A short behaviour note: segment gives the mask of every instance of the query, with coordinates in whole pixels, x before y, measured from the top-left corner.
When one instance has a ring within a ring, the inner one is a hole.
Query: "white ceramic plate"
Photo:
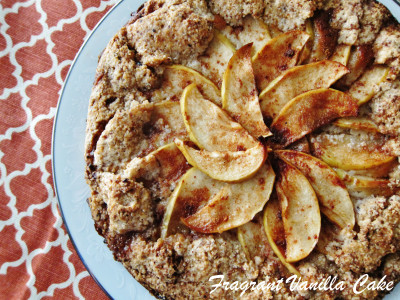
[[[71,239],[82,261],[92,276],[109,296],[114,299],[138,299],[142,300],[155,299],[150,293],[137,282],[122,265],[114,260],[111,252],[104,243],[102,237],[98,235],[94,227],[87,201],[90,191],[85,181],[84,176],[85,165],[84,160],[84,143],[88,103],[99,55],[112,37],[130,18],[130,13],[136,11],[144,0],[130,0],[120,2],[101,20],[79,52],[71,68],[63,87],[54,124],[52,149],[54,182],[63,218]]]
[[[52,146],[54,182],[61,212],[70,237],[82,261],[92,276],[102,288],[111,298],[120,300],[125,299],[137,299],[142,300],[155,299],[149,292],[138,283],[120,263],[116,262],[103,240],[95,231],[87,201],[90,192],[84,178],[85,165],[84,160],[84,144],[88,101],[90,94],[99,55],[113,35],[129,20],[131,12],[135,12],[144,0],[126,0],[118,3],[99,23],[80,50],[73,64],[67,77],[62,91],[54,124]],[[389,7],[399,20],[400,7],[390,0],[382,0],[383,3]],[[400,286],[398,286],[385,300],[400,299]]]

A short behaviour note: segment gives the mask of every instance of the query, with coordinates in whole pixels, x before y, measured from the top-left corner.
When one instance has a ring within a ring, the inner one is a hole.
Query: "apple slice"
[[[235,47],[229,39],[223,34],[218,30],[215,30],[214,35],[215,33],[216,38],[221,42],[228,48],[231,50],[232,54],[236,51],[236,49]]]
[[[310,153],[311,152],[309,143],[307,137],[304,137],[286,147],[288,148],[286,149],[298,151],[306,153]]]
[[[336,171],[338,175],[343,181],[345,183],[348,190],[358,196],[367,197],[372,195],[381,196],[389,196],[393,194],[400,189],[399,185],[395,186],[392,184],[394,183],[387,179],[379,179],[365,176],[351,175],[347,172],[338,168]]]
[[[282,212],[282,218],[286,241],[286,260],[289,262],[296,262],[308,256],[314,248],[317,243],[321,227],[321,219],[317,196],[308,180],[301,172],[291,165],[279,159],[277,165],[279,171],[279,175],[276,184],[276,189]]]
[[[204,99],[198,90],[195,84],[190,84],[184,91],[180,101],[182,113],[186,128],[189,134],[190,138],[200,149],[204,149],[210,151],[229,151],[233,152],[246,150],[257,146],[260,143],[253,137],[239,124],[235,122],[219,107],[210,101]]]
[[[341,135],[338,140],[326,133],[322,133],[318,135],[312,136],[311,140],[312,151],[314,155],[322,160],[332,167],[339,168],[345,170],[367,170],[373,168],[377,168],[380,166],[390,164],[397,158],[381,151],[382,145],[371,140],[367,146],[357,136]]]
[[[287,268],[289,272],[296,275],[300,277],[301,276],[299,272],[295,267],[295,266],[288,262],[285,257],[285,248],[286,244],[284,227],[282,219],[282,215],[280,205],[276,194],[273,194],[267,204],[265,210],[264,208],[263,220],[265,232],[267,236],[268,241],[272,249],[279,259],[283,265]]]
[[[399,164],[397,159],[391,159],[393,160],[388,160],[388,162],[380,164],[375,167],[370,168],[366,169],[356,170],[352,170],[352,173],[355,175],[365,176],[369,177],[378,178],[383,178],[388,177],[388,174]]]
[[[330,58],[330,60],[338,62],[346,66],[349,60],[351,51],[351,45],[341,44],[336,47],[335,50]]]
[[[170,197],[168,201],[161,225],[161,238],[165,239],[168,236],[174,234],[178,232],[184,232],[186,228],[180,221],[180,216],[182,213],[182,207],[179,207],[176,202],[177,197],[180,193],[185,178],[188,177],[193,170],[193,168],[186,172],[178,183]]]
[[[152,152],[144,157],[136,157],[129,162],[123,172],[123,178],[134,179],[140,178],[146,180],[149,184],[152,182],[156,182],[157,188],[157,192],[161,192],[169,190],[171,185],[178,181],[181,176],[190,168],[185,158],[174,143],[169,143]]]
[[[347,88],[360,77],[368,65],[373,62],[374,56],[371,45],[361,45],[357,46],[355,50],[351,51],[347,66],[349,68],[350,72],[338,81],[337,84],[338,88],[344,90]]]
[[[264,229],[262,217],[258,214],[253,220],[239,227],[238,226],[237,234],[239,242],[240,242],[248,260],[254,260],[255,256],[268,258],[272,252]]]
[[[390,70],[388,67],[380,65],[375,65],[368,70],[355,82],[351,86],[348,92],[352,97],[358,100],[358,105],[361,105],[369,101],[375,94],[379,88],[379,84],[386,80]]]
[[[274,134],[274,139],[281,145],[286,146],[293,142],[298,140],[319,127],[326,124],[339,117],[354,116],[358,115],[358,107],[353,98],[342,92],[336,90],[324,89],[313,90],[300,95],[288,102],[271,124],[271,130]]]
[[[181,217],[187,217],[193,214],[202,207],[206,205],[210,198],[212,198],[226,189],[230,184],[215,180],[205,174],[196,168],[191,168],[184,174],[170,197],[166,208],[161,227],[161,237],[164,238],[172,234],[188,231],[188,227],[181,222]]]
[[[212,178],[223,181],[232,182],[242,181],[252,176],[260,169],[266,158],[264,146],[260,143],[255,147],[242,151],[231,152],[229,151],[216,151],[198,150],[191,147],[186,143],[179,139],[175,139],[175,143],[185,157],[189,164],[199,169]]]
[[[222,232],[242,225],[253,219],[256,214],[262,210],[265,204],[269,199],[273,186],[275,174],[272,168],[269,164],[264,164],[258,172],[250,179],[240,183],[227,183],[215,180],[209,177],[196,168],[186,177],[179,193],[177,200],[183,208],[181,218],[182,222],[192,230],[203,233],[213,233]],[[200,190],[198,189],[199,183],[193,186],[192,182],[202,182],[203,184]]]
[[[221,31],[236,47],[238,49],[249,43],[253,43],[252,55],[260,50],[271,37],[268,27],[261,19],[252,16],[248,16],[244,18],[243,25],[236,27],[226,26],[221,26],[220,29]]]
[[[337,80],[344,75],[348,73],[348,69],[341,64],[336,62],[326,60],[306,65],[295,67],[287,71],[277,78],[264,90],[260,93],[260,104],[263,115],[271,120],[275,118],[286,104],[295,97],[305,92],[320,88],[327,88],[333,84]]]
[[[307,19],[306,22],[305,27],[306,25],[306,33],[310,36],[304,47],[301,52],[298,64],[302,64],[308,60],[311,54],[314,42],[314,33],[313,24],[311,20],[312,19]]]
[[[296,275],[300,277],[300,273],[293,264],[286,261],[285,254],[286,250],[285,229],[283,226],[282,215],[281,209],[278,198],[275,192],[274,192],[271,197],[266,206],[265,206],[263,218],[264,224],[264,228],[269,244],[276,255],[289,272]]]
[[[188,64],[188,66],[198,71],[208,78],[217,85],[218,88],[220,88],[222,83],[222,78],[230,58],[234,53],[236,49],[230,41],[218,30],[214,30],[214,37],[209,46],[203,55],[198,58],[198,62],[192,62]]]
[[[379,130],[377,125],[369,119],[361,117],[350,117],[346,118],[341,118],[334,121],[333,124],[337,126],[342,128],[349,129],[362,130],[374,133],[379,133]]]
[[[274,38],[268,41],[261,50],[258,51],[254,57],[253,64],[254,71],[257,87],[259,91],[263,90],[269,83],[284,71],[296,65],[300,53],[309,37],[309,35],[302,31],[290,31]]]
[[[342,228],[348,227],[346,228],[353,229],[355,222],[355,217],[353,205],[345,186],[335,171],[322,161],[310,155],[301,152],[289,150],[282,150],[275,152],[281,159],[293,165],[305,175],[311,184],[318,198],[320,205],[320,210],[333,222]]]
[[[266,25],[268,26],[269,31],[272,38],[274,38],[284,33],[284,31],[283,31],[276,26],[271,24]]]
[[[324,60],[329,58],[333,53],[337,43],[337,31],[331,27],[329,23],[330,17],[328,12],[324,11],[319,11],[314,15],[313,22],[314,42],[310,57],[308,62],[314,62]]]
[[[263,117],[260,108],[257,89],[256,89],[251,59],[251,54],[252,44],[247,44],[241,48],[233,55],[228,64],[227,70],[225,71],[221,90],[222,96],[222,106],[225,111],[227,111],[232,118],[239,123],[251,134],[257,138],[261,136],[266,137],[271,135],[271,133],[263,121]]]
[[[169,100],[178,102],[181,97],[183,90],[192,83],[196,84],[204,97],[218,105],[221,106],[221,93],[215,84],[207,78],[202,75],[198,72],[192,69],[182,65],[172,65],[166,67],[164,73],[161,87],[153,92],[151,96],[152,102],[160,102],[165,100]]]

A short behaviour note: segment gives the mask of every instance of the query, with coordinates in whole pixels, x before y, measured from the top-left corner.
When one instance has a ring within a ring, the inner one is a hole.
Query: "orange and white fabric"
[[[0,0],[0,7],[0,299],[107,299],[106,295],[89,275],[75,251],[63,225],[58,208],[52,181],[51,162],[51,140],[53,123],[61,87],[76,54],[82,44],[101,17],[118,1],[116,0]]]

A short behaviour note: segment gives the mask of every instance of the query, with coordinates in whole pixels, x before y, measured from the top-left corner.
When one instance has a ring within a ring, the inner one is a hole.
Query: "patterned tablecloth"
[[[108,299],[90,276],[81,262],[68,237],[59,212],[52,181],[51,162],[51,139],[53,123],[61,87],[76,54],[82,44],[101,17],[115,4],[118,0],[0,0],[0,7],[0,299],[40,299],[44,298],[67,299]]]

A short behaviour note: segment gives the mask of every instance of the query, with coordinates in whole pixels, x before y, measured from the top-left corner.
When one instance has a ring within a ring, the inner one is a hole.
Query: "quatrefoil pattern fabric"
[[[115,0],[27,0],[0,0],[0,7],[0,299],[108,299],[89,275],[75,251],[63,225],[58,208],[52,181],[51,160],[51,135],[57,103],[63,83],[75,56],[82,44],[101,17],[118,1]]]

